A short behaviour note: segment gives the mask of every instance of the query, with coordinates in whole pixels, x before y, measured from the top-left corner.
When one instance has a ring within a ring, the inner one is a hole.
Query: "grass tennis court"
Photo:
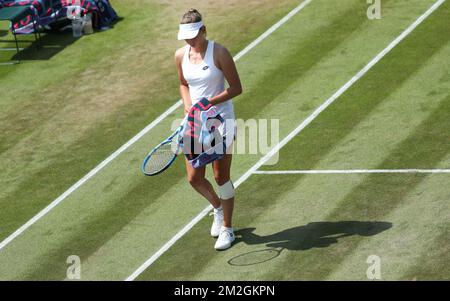
[[[367,72],[280,150],[278,163],[261,167],[238,187],[234,223],[237,239],[233,247],[225,252],[215,252],[209,232],[211,218],[205,217],[139,275],[136,280],[366,280],[367,256],[375,255],[380,257],[382,280],[449,279],[450,173],[345,173],[351,170],[450,169],[450,18],[450,3],[445,1],[440,6]],[[298,1],[190,1],[189,6],[183,1],[134,1],[112,0],[112,4],[123,19],[113,29],[74,41],[64,36],[46,36],[47,47],[37,54],[27,49],[27,58],[18,66],[0,66],[0,126],[2,130],[0,145],[0,241],[3,241],[171,106],[179,99],[173,52],[183,44],[175,40],[179,13],[192,6],[199,9],[206,18],[209,39],[225,44],[234,56],[302,2]],[[65,280],[68,255],[81,257],[82,280],[125,280],[208,205],[187,184],[182,159],[158,178],[145,178],[138,168],[148,150],[168,135],[172,121],[182,115],[182,108],[169,115],[26,230],[0,249],[0,280]],[[433,5],[437,0],[382,0],[382,20],[367,19],[368,2],[357,0],[314,0],[236,62],[245,92],[233,102],[239,119],[279,119],[281,140],[290,133]],[[232,179],[237,180],[256,164],[263,155],[234,155]],[[343,172],[314,174],[283,172],[335,170]],[[57,51],[49,45],[54,42],[62,47]],[[8,55],[0,51],[0,60]]]

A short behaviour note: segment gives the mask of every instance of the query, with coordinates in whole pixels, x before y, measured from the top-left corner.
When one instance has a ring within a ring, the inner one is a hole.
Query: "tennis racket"
[[[187,119],[187,114],[182,123],[175,132],[170,135],[166,140],[162,142],[151,151],[146,157],[143,162],[141,166],[141,171],[147,176],[154,176],[159,174],[168,169],[175,160],[179,152],[181,144],[179,133],[181,132]]]

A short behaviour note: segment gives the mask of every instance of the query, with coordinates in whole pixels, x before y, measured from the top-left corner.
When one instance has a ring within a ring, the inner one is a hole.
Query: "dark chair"
[[[11,31],[14,37],[16,48],[17,54],[20,51],[17,38],[17,34],[14,25],[30,15],[33,26],[33,31],[37,47],[39,46],[41,39],[40,33],[38,29],[38,25],[36,23],[38,19],[35,15],[34,10],[29,6],[11,6],[5,7],[0,8],[0,21],[9,21],[11,25]],[[15,62],[19,64],[19,61]]]

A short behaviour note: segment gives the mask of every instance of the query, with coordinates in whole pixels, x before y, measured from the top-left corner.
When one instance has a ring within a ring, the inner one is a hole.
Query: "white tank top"
[[[190,46],[186,45],[182,63],[182,67],[183,75],[189,86],[190,96],[193,104],[194,104],[204,97],[209,99],[219,94],[225,90],[225,80],[223,72],[217,68],[214,62],[214,41],[208,41],[207,49],[203,61],[199,64],[192,64],[189,59]],[[224,113],[227,118],[234,118],[233,104],[231,100],[215,105],[219,113]]]

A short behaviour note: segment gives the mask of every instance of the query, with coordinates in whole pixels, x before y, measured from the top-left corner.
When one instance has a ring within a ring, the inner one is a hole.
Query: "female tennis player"
[[[235,117],[232,99],[242,93],[242,88],[239,76],[232,56],[225,47],[206,38],[207,32],[200,13],[195,9],[191,9],[183,15],[179,28],[178,40],[185,40],[186,46],[177,50],[175,54],[176,63],[180,84],[180,93],[184,104],[185,114],[189,113],[193,105],[200,101],[205,101],[215,107],[216,111],[221,114],[226,123],[217,129],[225,140],[227,150],[225,155],[219,160],[212,162],[213,173],[218,187],[218,195],[212,185],[205,177],[205,165],[195,169],[186,158],[187,179],[193,188],[210,202],[214,208],[214,219],[211,229],[211,236],[218,238],[214,246],[216,250],[224,250],[230,247],[235,238],[232,226],[232,218],[235,192],[234,187],[230,179],[230,171],[232,159],[231,149],[235,133],[234,129]],[[229,84],[229,88],[225,89],[225,78]]]

